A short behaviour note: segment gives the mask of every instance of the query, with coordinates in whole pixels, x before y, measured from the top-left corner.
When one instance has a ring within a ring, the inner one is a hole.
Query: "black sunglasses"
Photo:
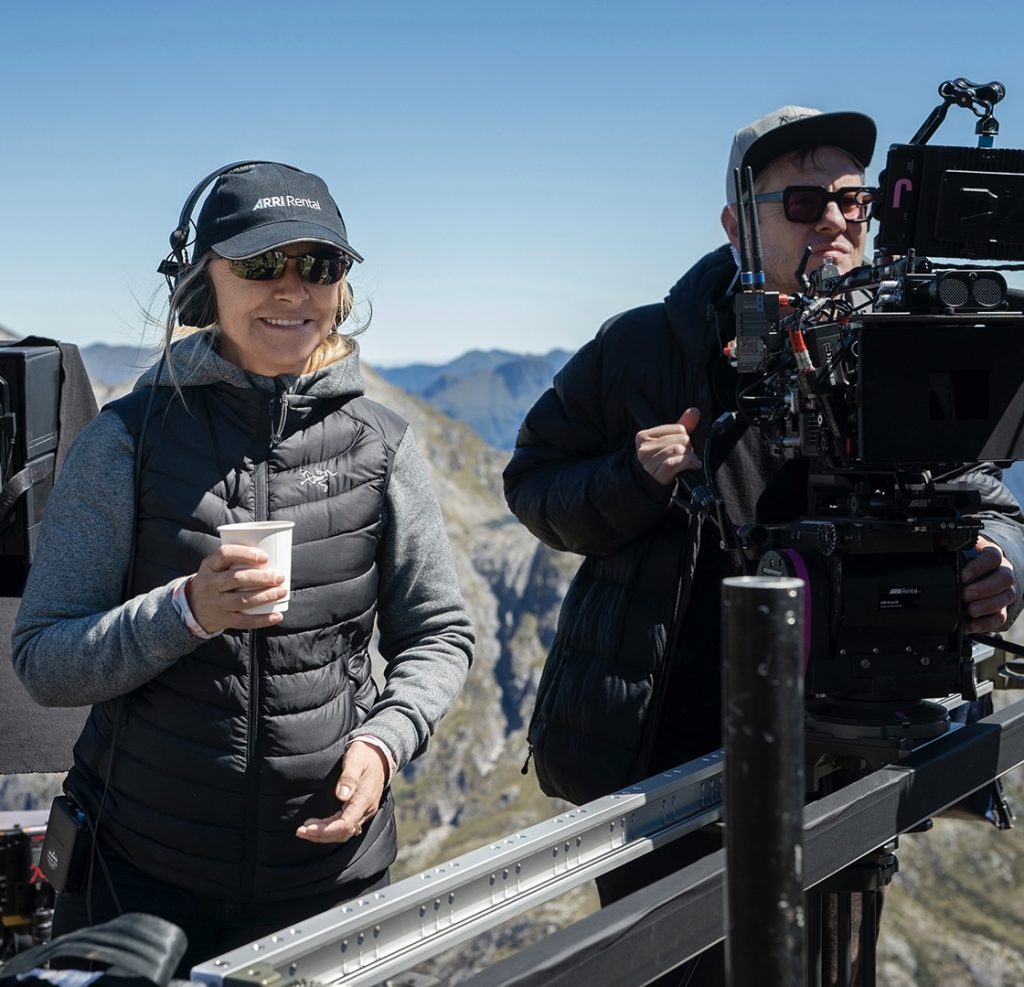
[[[234,275],[245,280],[258,281],[275,280],[282,277],[290,260],[296,261],[300,278],[307,283],[326,285],[339,282],[351,268],[353,260],[349,255],[341,253],[309,254],[290,256],[279,250],[271,250],[251,257],[239,260],[227,259],[230,269]]]
[[[860,223],[868,220],[870,206],[876,196],[876,189],[868,187],[845,187],[831,192],[819,186],[790,186],[781,191],[754,195],[754,202],[782,202],[786,220],[796,223],[814,223],[822,218],[830,202],[836,202],[846,222]]]

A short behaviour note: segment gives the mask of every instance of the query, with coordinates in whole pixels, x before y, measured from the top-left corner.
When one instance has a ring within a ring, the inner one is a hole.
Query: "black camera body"
[[[842,275],[828,262],[809,277],[796,271],[804,291],[793,295],[745,289],[735,296],[735,365],[741,377],[737,417],[757,427],[785,456],[808,461],[807,513],[802,521],[738,528],[738,545],[763,575],[799,576],[807,583],[806,686],[808,697],[834,699],[852,709],[885,708],[891,719],[919,700],[956,694],[972,700],[992,686],[976,681],[972,643],[966,634],[960,570],[982,527],[970,513],[982,503],[981,479],[968,468],[1024,460],[1024,314],[1011,307],[1004,276],[996,269],[932,263],[925,251],[946,257],[1024,259],[1024,150],[932,147],[923,143],[945,113],[940,106],[912,144],[891,147],[872,211],[880,222],[874,262]],[[740,199],[752,233],[740,256],[754,260],[759,239],[750,178]],[[939,87],[944,99],[964,104],[966,79]],[[996,128],[989,104],[978,132],[989,142]],[[993,84],[968,90],[990,95],[1003,89]],[[740,283],[758,284],[757,273]]]

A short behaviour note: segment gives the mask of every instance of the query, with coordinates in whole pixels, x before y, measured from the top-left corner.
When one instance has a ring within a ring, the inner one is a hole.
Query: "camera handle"
[[[1019,660],[1007,659],[998,668],[998,676],[1008,684],[1000,687],[1005,688],[1024,688],[1024,661],[1020,661],[1024,656],[1024,646],[1008,641],[997,635],[973,634],[968,636],[971,641],[980,644],[990,646],[998,652],[1003,652]]]
[[[933,109],[924,123],[909,143],[913,145],[927,143],[943,121],[950,106],[955,104],[970,109],[979,119],[974,132],[979,135],[979,147],[991,147],[999,130],[999,125],[993,114],[994,105],[1005,97],[1005,88],[1002,83],[995,81],[985,84],[978,84],[961,77],[954,80],[948,80],[940,84],[938,92],[944,101]]]
[[[1018,657],[1024,657],[1024,646],[1016,644],[996,635],[973,634],[968,637],[973,641],[982,644],[990,645],[997,650],[1004,651]]]

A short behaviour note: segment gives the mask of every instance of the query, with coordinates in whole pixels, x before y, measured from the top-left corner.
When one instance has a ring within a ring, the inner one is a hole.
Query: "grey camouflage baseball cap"
[[[733,172],[735,168],[751,167],[755,178],[769,164],[780,156],[803,148],[831,146],[843,150],[865,169],[870,163],[876,140],[876,126],[871,118],[858,112],[823,112],[816,109],[792,105],[787,105],[772,111],[737,131],[732,142],[726,178],[726,202],[733,205],[736,200]]]

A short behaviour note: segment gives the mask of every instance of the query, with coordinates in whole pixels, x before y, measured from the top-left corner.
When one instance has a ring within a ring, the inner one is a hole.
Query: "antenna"
[[[745,202],[741,185],[741,174],[739,168],[733,168],[733,177],[736,199],[737,216],[740,247],[740,279],[741,289],[745,291],[753,287],[754,279],[751,255],[751,246],[747,231],[745,216]]]
[[[765,274],[763,268],[763,260],[761,239],[754,195],[754,183],[752,169],[748,164],[745,170],[745,175],[749,202],[752,239],[752,269],[754,273],[754,283],[756,287],[763,287],[765,283]]]

